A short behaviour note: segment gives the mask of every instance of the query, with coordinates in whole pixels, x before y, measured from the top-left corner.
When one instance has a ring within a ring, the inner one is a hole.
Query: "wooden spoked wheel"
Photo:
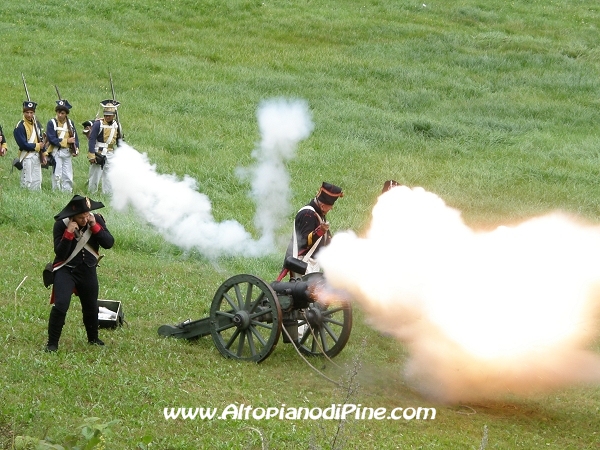
[[[280,337],[282,322],[282,313],[277,296],[269,284],[257,277],[246,274],[241,274],[232,277],[225,281],[216,292],[211,305],[210,316],[210,327],[213,340],[220,353],[226,357],[241,360],[260,362],[267,358],[274,349]]]
[[[299,339],[298,344],[299,350],[304,354],[312,356],[325,355],[331,358],[337,355],[345,346],[349,339],[352,326],[352,309],[350,303],[342,300],[328,299],[327,303],[319,301],[310,304],[308,308],[299,311],[298,330]],[[307,274],[303,279],[311,279],[311,283],[325,282],[320,273]]]

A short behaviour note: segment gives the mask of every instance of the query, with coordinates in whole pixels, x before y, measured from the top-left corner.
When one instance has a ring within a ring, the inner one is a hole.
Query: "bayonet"
[[[112,76],[111,72],[109,70],[110,86],[111,84],[112,97],[113,101],[116,101],[116,97],[114,87]]]
[[[124,139],[124,137],[122,133],[121,124],[119,119],[118,112],[116,97],[115,92],[112,75],[110,71],[109,70],[109,75],[112,97],[112,99],[115,106],[115,118],[117,122],[117,143],[119,139]]]
[[[29,102],[31,101],[31,100],[27,86],[24,75],[22,72],[22,77],[23,83],[25,90],[28,103]]]

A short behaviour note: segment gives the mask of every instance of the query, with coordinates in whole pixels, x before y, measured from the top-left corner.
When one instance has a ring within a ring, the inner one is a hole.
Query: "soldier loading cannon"
[[[349,303],[337,300],[323,302],[318,298],[319,291],[324,288],[325,282],[322,273],[312,273],[286,282],[276,281],[269,284],[256,276],[245,274],[235,275],[224,282],[215,293],[211,304],[209,317],[197,320],[187,320],[176,325],[162,325],[158,330],[158,335],[189,339],[211,335],[216,346],[222,355],[229,358],[259,362],[267,358],[274,349],[283,330],[285,343],[294,343],[303,354],[316,356],[325,354],[329,357],[334,357],[343,349],[349,338],[352,325],[352,310]]]
[[[212,300],[209,317],[193,321],[187,320],[176,325],[162,325],[158,331],[159,335],[190,339],[203,336],[211,335],[217,348],[225,357],[260,362],[267,358],[274,349],[283,330],[285,343],[294,343],[302,354],[336,356],[348,342],[352,324],[352,310],[348,302],[328,296],[326,301],[322,300],[326,283],[312,255],[317,252],[320,246],[327,245],[331,237],[326,216],[337,199],[343,196],[342,189],[324,181],[314,199],[307,205],[299,210],[295,218],[292,236],[284,262],[284,266],[276,281],[269,284],[257,277],[245,274],[233,276],[221,285]],[[281,281],[288,273],[291,277],[289,282]]]

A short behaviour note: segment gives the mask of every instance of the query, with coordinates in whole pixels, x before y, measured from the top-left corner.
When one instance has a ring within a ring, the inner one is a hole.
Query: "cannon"
[[[283,331],[285,343],[293,343],[302,354],[310,356],[326,355],[330,358],[336,356],[348,342],[352,325],[352,310],[349,302],[337,300],[330,295],[325,301],[318,293],[326,286],[322,273],[312,273],[289,281],[276,281],[269,284],[258,277],[247,274],[235,275],[224,282],[215,293],[211,304],[209,317],[196,320],[187,320],[175,325],[161,325],[158,330],[159,335],[177,338],[190,339],[211,335],[215,345],[224,357],[260,363],[272,353]]]

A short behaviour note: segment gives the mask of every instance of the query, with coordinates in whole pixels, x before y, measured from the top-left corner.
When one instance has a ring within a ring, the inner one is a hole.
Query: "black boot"
[[[56,307],[52,307],[49,318],[48,327],[48,341],[45,350],[47,352],[56,352],[58,349],[58,345],[59,341],[65,321],[66,313],[59,311]]]
[[[97,312],[91,314],[86,312],[83,316],[83,320],[86,331],[89,344],[93,345],[104,346],[104,342],[98,338],[98,316]]]

